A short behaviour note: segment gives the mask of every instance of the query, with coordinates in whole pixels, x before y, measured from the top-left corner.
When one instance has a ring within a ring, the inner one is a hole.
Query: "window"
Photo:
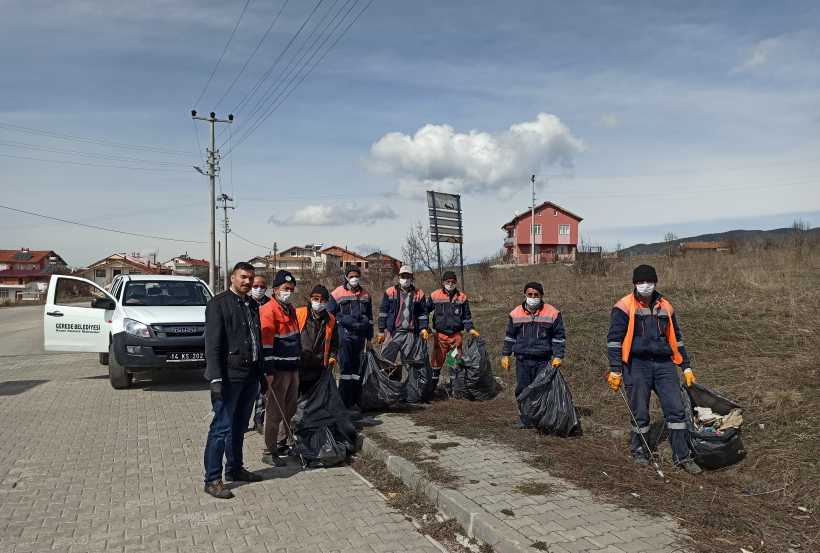
[[[553,216],[558,216],[558,211],[559,210],[555,209],[553,211]]]
[[[133,306],[205,306],[210,298],[210,294],[200,282],[186,281],[129,281],[125,287],[123,304]]]
[[[563,224],[559,225],[559,235],[563,235],[566,236],[570,235],[570,225],[568,224]]]
[[[114,277],[115,276],[119,275],[123,272],[122,271],[121,269],[113,269],[112,273]]]
[[[95,278],[104,278],[106,277],[106,273],[105,269],[96,269],[95,272]]]
[[[9,290],[7,289],[0,289],[0,301],[5,301],[9,299]]]
[[[100,289],[90,283],[66,278],[60,278],[57,283],[57,287],[55,293],[55,305],[61,305],[77,307],[92,308],[92,302],[96,299],[102,299],[107,297]]]
[[[537,235],[542,235],[542,225],[540,224],[535,224],[534,226],[533,224],[534,230],[534,234]]]

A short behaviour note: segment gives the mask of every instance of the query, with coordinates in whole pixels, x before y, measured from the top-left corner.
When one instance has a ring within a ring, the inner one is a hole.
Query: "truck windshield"
[[[123,297],[123,304],[127,306],[205,306],[212,295],[201,282],[187,281],[132,281],[127,283]]]

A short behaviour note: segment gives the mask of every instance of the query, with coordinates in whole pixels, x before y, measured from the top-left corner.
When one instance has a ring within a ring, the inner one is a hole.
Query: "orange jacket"
[[[296,312],[292,305],[284,305],[274,298],[259,309],[262,330],[263,360],[266,374],[271,374],[276,370],[290,371],[297,370],[301,351],[300,332]]]
[[[325,327],[324,352],[324,364],[327,366],[331,357],[332,357],[334,331],[336,326],[336,319],[332,314],[328,313],[329,319]],[[296,309],[296,315],[298,323],[298,327],[300,332],[304,329],[309,313],[309,307],[300,307]]]

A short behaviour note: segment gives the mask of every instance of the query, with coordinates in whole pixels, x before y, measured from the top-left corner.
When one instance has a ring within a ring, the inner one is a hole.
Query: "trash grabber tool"
[[[638,423],[624,392],[623,387],[619,387],[619,392],[626,406],[637,434],[639,434],[654,467],[658,475],[664,480],[665,476],[658,463],[655,454],[651,449],[643,433],[637,431],[639,427]]]
[[[296,445],[295,437],[293,432],[275,393],[271,387],[269,387],[269,392],[272,396],[279,412],[282,417],[282,421],[285,425],[286,431],[291,442]],[[299,455],[303,470],[307,468],[307,465],[300,451]]]

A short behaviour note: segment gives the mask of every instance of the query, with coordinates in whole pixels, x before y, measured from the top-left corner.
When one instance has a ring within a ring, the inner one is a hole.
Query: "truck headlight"
[[[125,332],[129,334],[137,337],[146,338],[150,338],[150,331],[147,325],[138,321],[131,319],[126,318],[123,322]]]

